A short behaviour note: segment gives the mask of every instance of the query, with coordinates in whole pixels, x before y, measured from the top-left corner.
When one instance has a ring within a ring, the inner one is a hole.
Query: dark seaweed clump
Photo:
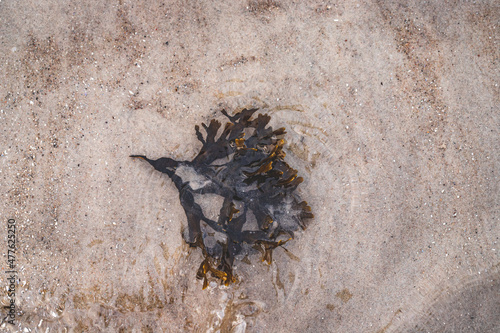
[[[185,240],[192,246],[201,248],[204,258],[197,273],[197,278],[204,280],[203,289],[208,285],[207,274],[219,279],[226,285],[236,281],[232,268],[235,257],[244,255],[253,248],[263,253],[263,261],[272,262],[272,250],[294,237],[294,231],[306,227],[305,221],[313,217],[310,206],[294,192],[303,179],[297,176],[297,172],[284,161],[285,155],[283,151],[285,128],[274,130],[268,125],[271,116],[259,114],[255,119],[251,119],[257,109],[245,109],[233,116],[221,111],[229,120],[217,138],[221,123],[212,119],[209,125],[201,124],[206,132],[205,138],[201,133],[199,126],[195,127],[198,140],[203,144],[198,155],[191,161],[178,161],[165,157],[153,161],[142,155],[132,155],[131,157],[142,158],[148,162],[157,170],[168,175],[179,191],[180,202],[185,211],[188,223],[188,233]],[[215,195],[221,197],[222,206],[217,219],[209,219],[204,215],[203,198]]]

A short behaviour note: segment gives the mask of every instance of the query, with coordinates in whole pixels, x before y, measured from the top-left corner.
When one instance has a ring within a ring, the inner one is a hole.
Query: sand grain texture
[[[7,218],[17,220],[16,327],[3,322],[2,331],[139,332],[495,332],[500,329],[499,260],[500,172],[499,29],[500,9],[495,1],[468,2],[370,1],[194,1],[94,1],[88,3],[55,1],[4,1],[0,1],[0,162],[2,271],[6,270]],[[202,254],[186,246],[181,235],[186,222],[177,191],[168,178],[129,158],[130,153],[190,161],[200,149],[193,127],[212,118],[224,119],[219,110],[239,110],[256,106],[272,116],[272,127],[287,127],[287,159],[305,180],[299,190],[316,215],[308,229],[274,253],[271,266],[261,263],[258,254],[239,263],[235,270],[242,283],[222,288],[212,283],[204,292],[195,276]],[[8,303],[6,274],[0,274],[1,304]]]

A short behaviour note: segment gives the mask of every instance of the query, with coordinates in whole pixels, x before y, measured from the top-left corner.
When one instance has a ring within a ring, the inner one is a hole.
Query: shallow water
[[[1,218],[16,220],[15,325],[1,324],[4,331],[285,332],[341,332],[466,331],[493,332],[499,328],[498,300],[499,174],[498,13],[493,3],[429,4],[367,1],[362,3],[311,1],[294,4],[270,1],[252,1],[240,3],[184,2],[113,3],[5,2],[0,2],[0,111]],[[171,179],[128,158],[131,153],[190,161],[200,149],[193,127],[214,117],[223,120],[220,109],[235,111],[254,106],[271,115],[273,128],[287,127],[286,158],[304,179],[299,193],[311,206],[316,218],[292,241],[274,251],[271,265],[263,264],[259,253],[240,260],[234,269],[241,282],[227,287],[212,282],[205,291],[195,275],[203,255],[183,241],[187,221]],[[7,226],[1,228],[4,241],[2,271],[7,269]],[[1,302],[6,306],[12,299],[2,287]],[[7,286],[8,274],[1,274],[0,285]]]

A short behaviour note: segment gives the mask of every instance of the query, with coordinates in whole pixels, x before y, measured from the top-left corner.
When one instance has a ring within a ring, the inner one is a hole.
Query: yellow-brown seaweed
[[[230,120],[225,125],[220,135],[217,135],[221,126],[219,121],[212,119],[209,125],[201,124],[207,133],[203,137],[199,125],[195,127],[197,138],[203,144],[199,154],[191,161],[178,161],[165,157],[153,160],[141,155],[130,155],[148,161],[155,169],[168,175],[179,191],[180,202],[185,211],[188,224],[188,233],[185,239],[191,246],[201,248],[204,258],[197,272],[197,278],[203,280],[203,288],[207,288],[209,277],[216,278],[226,285],[238,281],[232,272],[235,257],[255,248],[263,253],[262,260],[270,264],[272,260],[272,251],[292,239],[296,230],[306,226],[305,220],[313,218],[310,206],[294,192],[303,179],[297,176],[297,172],[284,161],[285,127],[274,130],[267,126],[271,116],[259,114],[255,119],[250,120],[257,109],[245,109],[233,116],[228,115],[223,109],[222,113]],[[216,194],[224,198],[217,222],[207,218],[195,197],[204,194]],[[181,167],[188,168],[206,179],[202,186],[191,186],[191,179],[183,179],[181,174],[176,171]],[[224,158],[229,161],[222,164],[217,163]]]

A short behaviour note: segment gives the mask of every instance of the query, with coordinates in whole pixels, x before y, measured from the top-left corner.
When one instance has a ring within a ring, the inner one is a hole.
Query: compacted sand
[[[499,7],[496,1],[208,1],[6,1],[0,1],[0,137],[1,293],[2,311],[1,331],[22,332],[491,332],[500,331],[500,220]],[[128,155],[136,154],[190,161],[200,150],[193,126],[214,118],[223,121],[222,108],[231,113],[253,106],[272,116],[272,126],[288,128],[285,147],[288,162],[305,178],[298,190],[316,215],[307,229],[274,253],[271,265],[262,262],[258,252],[235,263],[240,283],[226,287],[212,281],[206,290],[195,276],[203,254],[182,241],[187,221],[172,180]],[[8,257],[8,220],[15,221],[16,256]]]

